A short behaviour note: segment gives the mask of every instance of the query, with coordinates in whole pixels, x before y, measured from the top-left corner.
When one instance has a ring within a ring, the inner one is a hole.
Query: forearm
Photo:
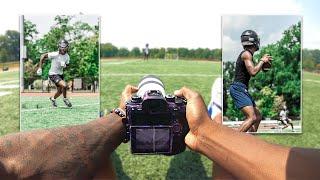
[[[40,60],[38,66],[38,68],[42,68],[42,65],[45,60],[48,56],[47,54],[43,54],[42,56],[41,54]]]
[[[106,117],[96,120],[83,125],[74,126],[54,129],[33,131],[15,134],[4,137],[0,139],[1,153],[1,162],[3,165],[4,174],[11,174],[16,177],[41,177],[45,174],[52,174],[56,177],[77,177],[77,174],[70,174],[72,168],[76,168],[78,173],[87,173],[89,178],[91,172],[102,164],[122,141],[124,130],[120,117],[114,114],[111,114]]]
[[[273,145],[259,139],[251,135],[235,131],[231,129],[210,121],[208,121],[199,131],[197,149],[202,153],[212,160],[213,160],[230,172],[236,177],[242,179],[285,179],[286,175],[286,164],[290,148]]]
[[[254,76],[258,73],[260,73],[258,72],[262,69],[263,63],[264,65],[263,61],[259,61],[259,62],[253,69],[251,73],[252,76]]]

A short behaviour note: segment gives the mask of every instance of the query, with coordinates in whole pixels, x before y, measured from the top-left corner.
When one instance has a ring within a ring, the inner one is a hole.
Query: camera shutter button
[[[169,102],[175,102],[175,96],[169,94],[165,96],[166,100]]]
[[[131,99],[132,99],[132,102],[137,103],[141,102],[142,100],[142,98],[141,97],[137,95],[133,95]]]
[[[180,105],[184,103],[183,99],[178,97],[175,99],[175,103],[178,105]]]

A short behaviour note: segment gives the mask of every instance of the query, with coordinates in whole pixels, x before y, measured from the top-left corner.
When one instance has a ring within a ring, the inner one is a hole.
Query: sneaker
[[[70,101],[66,98],[63,99],[63,100],[66,106],[71,107],[72,107],[72,105]]]
[[[53,107],[57,107],[57,105],[56,100],[51,97],[49,98],[51,102]]]

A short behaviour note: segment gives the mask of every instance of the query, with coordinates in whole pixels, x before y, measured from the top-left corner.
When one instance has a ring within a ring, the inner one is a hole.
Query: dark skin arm
[[[236,179],[318,179],[320,176],[320,172],[318,168],[320,165],[320,149],[293,148],[269,143],[249,134],[239,132],[212,121],[207,113],[206,106],[200,94],[187,88],[183,88],[175,92],[175,95],[180,96],[184,96],[187,100],[186,115],[190,130],[185,139],[185,141],[189,148],[199,152],[220,165],[224,169],[231,173]]]
[[[8,135],[0,138],[0,177],[13,178],[44,178],[59,179],[63,178],[74,179],[88,179],[100,177],[109,177],[102,173],[112,171],[111,164],[107,164],[111,154],[121,143],[123,139],[125,130],[121,118],[117,115],[112,113],[104,117],[100,118],[83,125],[74,126],[52,129],[24,132]],[[124,108],[125,100],[130,97],[132,93],[136,92],[136,88],[128,85],[122,94],[122,97],[119,108]]]
[[[42,65],[44,61],[48,58],[48,54],[46,53],[44,54],[42,54],[40,58],[39,65],[38,63],[38,68],[42,68]]]
[[[256,66],[254,66],[254,64],[252,60],[252,56],[248,51],[244,51],[246,52],[242,53],[241,58],[245,63],[246,68],[248,72],[251,76],[255,76],[262,68],[263,64],[268,62],[272,60],[272,57],[267,54],[264,55]]]

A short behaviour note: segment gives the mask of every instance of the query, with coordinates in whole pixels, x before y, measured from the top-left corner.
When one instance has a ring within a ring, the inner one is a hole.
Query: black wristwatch
[[[127,143],[128,142],[130,137],[129,138],[129,133],[126,132],[130,132],[128,130],[129,126],[127,124],[127,120],[125,111],[120,108],[116,108],[112,110],[111,113],[114,113],[121,117],[123,125],[124,125],[125,129],[125,136],[123,140],[124,143]]]

